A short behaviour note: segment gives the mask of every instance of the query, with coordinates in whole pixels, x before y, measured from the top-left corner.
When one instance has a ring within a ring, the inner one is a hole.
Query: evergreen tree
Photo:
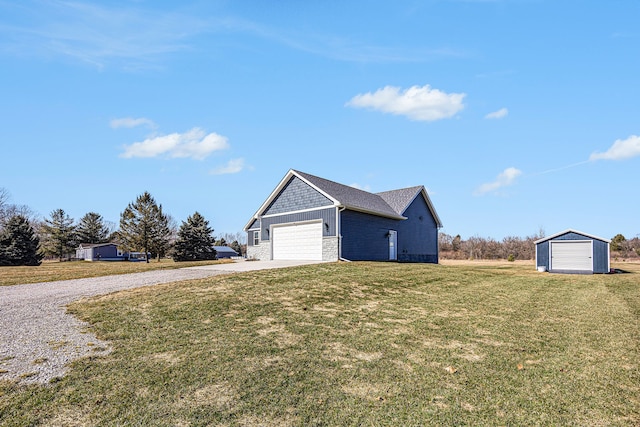
[[[16,215],[9,219],[4,228],[0,234],[0,265],[9,265],[16,266],[20,265],[35,266],[40,265],[43,256],[39,252],[39,239],[26,218],[20,215]]]
[[[154,199],[148,192],[144,192],[143,194],[137,197],[135,203],[130,203],[127,207],[121,214],[119,236],[121,241],[128,250],[136,250],[155,255],[159,257],[165,254],[169,247],[170,239],[172,232],[169,226],[169,217],[162,212],[162,205],[158,205]],[[147,263],[150,261],[147,256]]]
[[[50,218],[45,220],[41,227],[45,253],[58,256],[61,262],[64,256],[74,251],[76,244],[75,228],[73,224],[73,219],[62,209],[58,209],[51,212]]]
[[[242,245],[236,240],[234,240],[231,244],[227,245],[232,249],[234,250],[239,254],[237,255],[242,255]]]
[[[209,227],[208,221],[196,211],[193,215],[188,217],[186,222],[182,222],[174,248],[174,261],[209,260],[216,259],[216,252],[214,248],[214,238],[212,237],[213,229]]]
[[[76,229],[77,239],[78,243],[89,243],[91,244],[104,243],[108,241],[109,233],[109,229],[105,224],[101,215],[93,212],[89,212],[82,217],[78,224]]]
[[[617,234],[617,235],[613,237],[610,243],[610,249],[614,251],[622,251],[625,243],[626,243],[626,238],[621,234]]]

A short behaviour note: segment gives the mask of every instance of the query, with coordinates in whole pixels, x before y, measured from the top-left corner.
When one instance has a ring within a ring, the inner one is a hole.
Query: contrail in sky
[[[530,174],[527,176],[537,176],[555,172],[561,171],[591,162],[591,160],[588,160],[584,161],[572,164],[558,168],[548,170]]]

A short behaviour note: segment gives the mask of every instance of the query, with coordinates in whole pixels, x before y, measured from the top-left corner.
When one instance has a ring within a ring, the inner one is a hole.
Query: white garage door
[[[551,243],[551,270],[568,270],[593,271],[592,250],[592,242],[588,241],[556,241]]]
[[[322,260],[322,222],[297,224],[273,227],[272,233],[273,247],[273,260]]]

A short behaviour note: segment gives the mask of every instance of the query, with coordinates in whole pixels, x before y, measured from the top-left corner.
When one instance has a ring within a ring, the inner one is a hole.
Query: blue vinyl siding
[[[376,216],[355,211],[345,210],[341,214],[342,256],[343,258],[354,261],[389,261],[389,251],[388,230],[397,230],[400,221]],[[400,245],[400,241],[401,237],[398,232],[398,248]]]
[[[389,245],[388,234],[389,230],[397,230],[397,251],[398,261],[405,262],[415,262],[438,263],[438,231],[436,223],[423,197],[418,196],[403,213],[407,220],[394,220],[354,211],[346,210],[341,213],[342,257],[351,260],[359,260],[382,261],[389,260]]]
[[[537,267],[544,267],[548,270],[550,269],[549,250],[549,240],[541,242],[536,245],[536,251]]]
[[[594,268],[594,273],[609,273],[609,256],[608,243],[598,240],[593,240],[593,246]]]
[[[330,208],[303,212],[292,214],[286,214],[269,217],[263,217],[261,223],[261,241],[270,241],[269,229],[271,225],[308,221],[322,219],[323,223],[323,236],[336,236],[336,208],[332,207]]]
[[[436,222],[431,213],[424,198],[419,195],[402,214],[409,219],[398,222],[398,261],[415,262],[438,263],[438,231]]]
[[[259,230],[260,230],[260,219],[255,219],[251,224],[249,228],[248,227],[247,238],[247,245],[250,246],[254,246],[254,231]]]
[[[117,250],[117,246],[115,245],[109,245],[107,246],[101,246],[93,248],[94,252],[94,259],[103,258],[114,258],[118,256]]]
[[[333,205],[332,201],[320,193],[298,178],[294,176],[285,186],[272,202],[261,215],[270,215],[315,208]]]
[[[589,240],[593,242],[593,273],[608,273],[609,261],[609,245],[607,242],[577,233],[573,232],[568,232],[552,239],[541,242],[536,245],[537,262],[537,266],[543,266],[550,270],[549,247],[551,241],[561,240],[565,241],[570,240],[577,240],[584,241]]]

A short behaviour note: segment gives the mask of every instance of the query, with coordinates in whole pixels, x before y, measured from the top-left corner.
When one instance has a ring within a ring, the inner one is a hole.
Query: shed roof
[[[608,243],[612,240],[600,237],[586,233],[573,229],[567,229],[563,231],[549,236],[547,236],[533,242],[536,244],[538,244],[555,238],[568,233],[573,233],[577,234],[593,239],[602,241]]]
[[[95,244],[85,243],[81,243],[77,249],[85,249],[98,247],[109,246],[117,246],[117,244],[115,243],[103,243]]]
[[[214,246],[215,251],[219,253],[233,253],[237,255],[237,252],[233,249],[231,247],[225,246]]]

